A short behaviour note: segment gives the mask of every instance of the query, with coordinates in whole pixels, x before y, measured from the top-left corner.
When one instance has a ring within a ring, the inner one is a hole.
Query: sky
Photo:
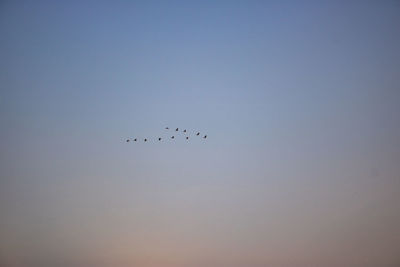
[[[0,1],[0,265],[7,267],[266,267],[392,267],[400,265],[400,2],[378,1]],[[166,127],[188,129],[189,141],[181,133],[172,141]],[[125,143],[126,138],[149,138],[149,142]],[[196,131],[209,135],[206,140],[192,136]],[[160,143],[154,139],[159,136],[167,138]]]

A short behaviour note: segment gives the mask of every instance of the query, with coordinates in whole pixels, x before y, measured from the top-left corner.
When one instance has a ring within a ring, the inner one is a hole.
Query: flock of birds
[[[137,138],[129,139],[130,138],[126,139],[126,141],[127,143],[131,141],[136,142],[140,140]],[[187,141],[188,139],[189,141],[189,135],[188,137],[187,131],[185,128],[182,132],[186,135],[185,137]],[[146,142],[150,140],[148,138],[144,138],[143,141]],[[198,132],[194,135],[196,136],[200,136],[200,132]],[[162,138],[160,137],[158,137],[157,141],[162,141]],[[174,139],[175,139],[175,135],[173,135],[169,138]],[[176,127],[175,132],[179,132],[179,128],[177,128]],[[206,139],[207,137],[207,135],[204,135],[202,138]],[[164,128],[167,130],[169,130],[169,127]]]

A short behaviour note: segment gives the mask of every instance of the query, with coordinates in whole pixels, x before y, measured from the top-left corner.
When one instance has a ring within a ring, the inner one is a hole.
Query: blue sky
[[[0,3],[0,159],[0,261],[7,266],[88,266],[248,266],[394,266],[399,263],[400,187],[399,167],[400,149],[400,68],[399,3],[395,1],[334,2],[300,1],[207,1],[201,2],[159,1],[7,2]],[[187,142],[180,134],[176,140],[157,143],[152,138],[169,136],[165,126],[209,134],[207,140],[192,138]],[[150,138],[148,143],[124,143],[127,137]]]

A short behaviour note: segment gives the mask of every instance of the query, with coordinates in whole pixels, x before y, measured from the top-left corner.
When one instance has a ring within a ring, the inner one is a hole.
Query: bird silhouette
[[[129,138],[125,139],[126,144],[127,143],[131,142],[135,142],[140,141],[140,138]],[[187,140],[189,140],[189,136],[190,137],[187,129],[183,129],[183,131],[181,127],[182,132],[186,134],[182,136]],[[159,138],[154,138],[154,140],[162,141],[163,138],[161,137],[157,137]],[[141,139],[145,142],[147,142],[150,140],[147,138]],[[196,136],[200,136],[201,133],[200,132],[196,132]],[[205,139],[207,138],[207,135],[203,135],[202,138]],[[175,136],[173,135],[169,138],[174,139],[175,139]],[[171,129],[169,127],[165,127],[166,131],[167,130]],[[179,130],[179,128],[176,128],[175,131],[178,132]],[[169,137],[165,137],[166,139]],[[190,132],[190,129],[189,130]],[[179,137],[178,138],[179,140]]]

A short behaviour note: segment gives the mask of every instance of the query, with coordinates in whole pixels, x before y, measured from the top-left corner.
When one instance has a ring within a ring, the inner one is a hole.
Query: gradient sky
[[[1,1],[0,9],[0,265],[7,267],[67,267],[71,266],[122,267],[273,267],[400,266],[400,1],[331,1],[199,1],[195,2],[65,1]],[[158,137],[166,126],[206,132],[210,139],[176,140],[172,142],[124,143],[127,137]]]

